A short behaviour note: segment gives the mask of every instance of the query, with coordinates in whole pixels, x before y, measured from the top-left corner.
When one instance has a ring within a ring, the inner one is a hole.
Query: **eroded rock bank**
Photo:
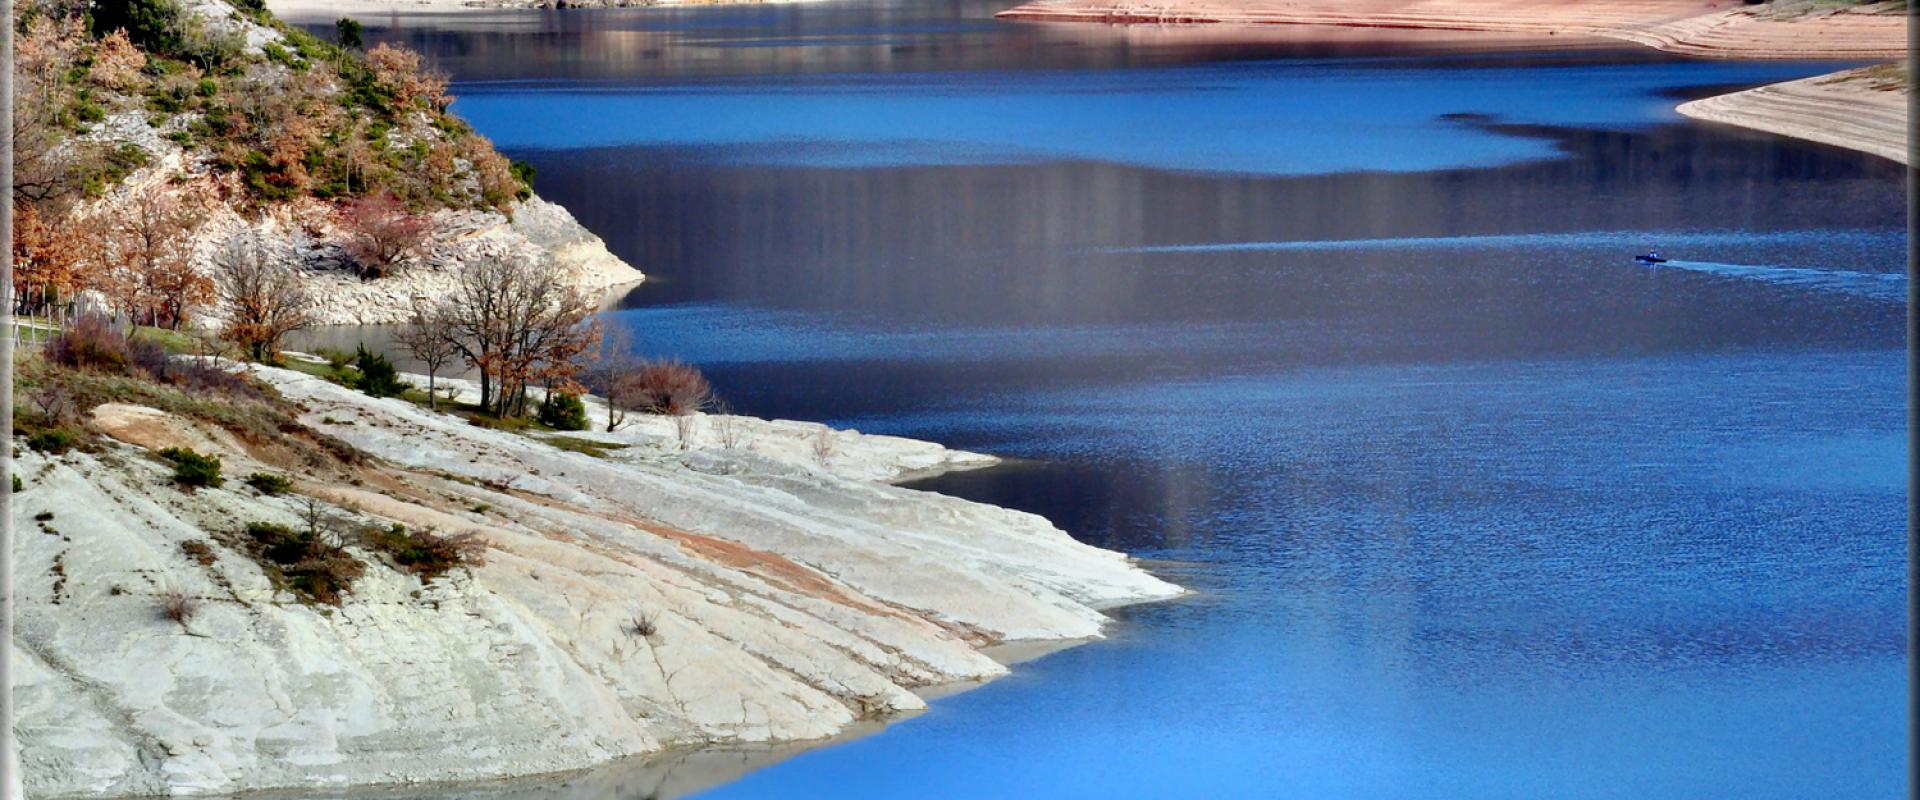
[[[585,768],[620,757],[699,745],[817,740],[857,722],[924,706],[911,688],[1000,676],[1006,669],[980,651],[995,642],[1099,637],[1106,607],[1179,594],[1119,554],[1080,544],[1038,516],[886,484],[902,475],[991,464],[993,459],[918,442],[738,417],[650,418],[614,433],[573,433],[557,441],[479,426],[396,399],[375,399],[300,372],[259,367],[313,437],[335,437],[359,455],[316,465],[314,451],[256,439],[147,407],[109,404],[94,409],[90,425],[112,439],[94,452],[20,452],[15,503],[17,728],[28,793],[41,797],[95,797],[479,780]],[[474,536],[485,546],[480,561],[425,581],[349,535],[340,540],[367,568],[338,606],[304,602],[236,544],[248,523],[310,527],[317,515],[331,531],[392,526]],[[153,450],[184,446],[222,458],[226,484],[184,492]],[[238,480],[252,472],[295,473],[288,491],[269,495]],[[189,597],[197,609],[183,621],[166,609],[171,597]]]
[[[1689,118],[1733,125],[1862,151],[1904,164],[1909,163],[1908,92],[1905,63],[1849,71],[1771,85],[1685,103],[1676,110]]]

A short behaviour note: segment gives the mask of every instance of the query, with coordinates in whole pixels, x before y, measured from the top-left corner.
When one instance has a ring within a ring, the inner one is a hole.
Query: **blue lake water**
[[[1551,142],[1489,134],[1448,115],[1485,114],[1512,123],[1627,126],[1674,120],[1673,102],[1657,93],[1700,83],[1760,82],[1804,77],[1819,70],[1796,64],[1644,64],[1435,69],[1380,60],[1293,59],[1121,70],[926,72],[747,77],[655,86],[468,84],[457,109],[504,148],[574,148],[619,145],[676,145],[717,149],[713,156],[730,162],[827,167],[1038,162],[1065,159],[1098,160],[1164,169],[1288,175],[1343,170],[1409,170],[1488,165],[1553,155]],[[528,114],[531,93],[540,113]]]
[[[459,112],[541,173],[537,184],[651,276],[608,321],[631,327],[642,350],[699,361],[737,409],[914,436],[1013,457],[1008,467],[929,480],[924,487],[1036,511],[1086,541],[1134,553],[1196,596],[1117,612],[1111,640],[1050,654],[867,737],[800,755],[704,792],[704,797],[1890,798],[1906,793],[1906,239],[1900,169],[1873,157],[1679,120],[1670,109],[1683,96],[1817,73],[1833,65],[1696,62],[1603,45],[1558,52],[1327,32],[1325,40],[993,23],[988,2],[848,2],[798,6],[661,11],[513,12],[368,20],[372,37],[409,42],[455,73]],[[1651,246],[1674,260],[1651,269],[1630,259]]]

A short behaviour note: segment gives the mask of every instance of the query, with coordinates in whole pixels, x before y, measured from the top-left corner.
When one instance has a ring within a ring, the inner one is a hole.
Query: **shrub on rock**
[[[223,484],[225,480],[220,476],[221,462],[217,457],[201,454],[189,448],[174,447],[163,450],[159,454],[174,465],[174,482],[185,487],[217,487]]]
[[[124,332],[103,315],[87,313],[64,328],[49,341],[45,350],[46,358],[53,363],[68,367],[114,373],[124,372],[129,362],[129,342]]]
[[[698,412],[712,401],[711,386],[697,367],[677,361],[653,361],[642,365],[632,376],[633,385],[627,392],[635,410],[648,413],[682,415]]]
[[[586,429],[589,425],[584,404],[577,396],[562,392],[550,392],[538,408],[537,419],[543,425],[558,430],[577,431]]]
[[[397,396],[410,386],[399,379],[396,367],[384,356],[368,350],[363,343],[356,348],[354,365],[358,373],[355,383],[356,388],[368,395],[376,398]]]
[[[387,529],[370,529],[364,534],[368,544],[391,557],[402,568],[417,575],[425,582],[465,564],[478,563],[480,554],[485,549],[479,539],[472,535],[442,536],[431,530],[410,531],[403,525],[395,524]]]

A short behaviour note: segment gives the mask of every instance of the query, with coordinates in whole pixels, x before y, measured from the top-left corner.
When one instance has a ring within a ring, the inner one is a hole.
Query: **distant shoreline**
[[[1595,2],[1565,3],[1513,0],[1033,0],[995,14],[1009,20],[1122,24],[1189,24],[1306,25],[1353,28],[1420,29],[1609,38],[1637,43],[1670,52],[1711,58],[1880,60],[1906,57],[1906,15],[1874,7],[1795,16],[1776,15],[1729,0],[1599,0]]]
[[[1888,60],[1907,58],[1906,15],[1889,2],[1833,11],[1794,11],[1698,0],[1601,0],[1597,2],[1559,3],[1528,0],[1033,0],[995,15],[1006,20],[1199,27],[1211,24],[1452,31],[1497,35],[1534,35],[1540,40],[1609,38],[1690,56],[1727,59]],[[1838,146],[1908,163],[1906,83],[1903,69],[1883,66],[1810,78],[1684,103],[1676,109],[1684,116]]]

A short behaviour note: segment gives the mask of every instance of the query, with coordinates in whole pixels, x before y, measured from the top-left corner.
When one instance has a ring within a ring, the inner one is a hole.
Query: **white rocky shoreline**
[[[37,797],[227,794],[267,790],[458,784],[585,770],[638,756],[819,740],[926,705],[914,689],[990,679],[1008,671],[982,649],[1007,642],[1098,639],[1109,607],[1181,594],[1122,555],[1081,544],[1037,516],[888,484],[907,475],[989,466],[997,460],[912,440],[828,430],[816,424],[699,415],[685,431],[668,417],[642,417],[615,433],[575,432],[567,450],[532,435],[485,428],[396,399],[375,399],[298,371],[255,367],[256,374],[302,408],[300,423],[348,442],[373,458],[344,474],[296,474],[292,496],[264,496],[236,479],[256,470],[283,470],[286,454],[154,409],[111,404],[95,409],[92,426],[117,440],[99,452],[50,456],[22,448],[15,465],[25,487],[15,498],[17,728],[27,793]],[[253,560],[220,546],[201,564],[180,548],[255,520],[297,525],[307,496],[340,521],[474,534],[486,544],[484,562],[425,583],[348,544],[369,567],[339,608],[303,604],[273,584]],[[228,484],[185,494],[148,450],[181,445],[221,457]],[[187,626],[162,617],[154,601],[163,592],[186,592],[205,605]],[[643,614],[656,632],[639,636],[630,626]],[[579,441],[600,442],[600,454],[580,452]]]

